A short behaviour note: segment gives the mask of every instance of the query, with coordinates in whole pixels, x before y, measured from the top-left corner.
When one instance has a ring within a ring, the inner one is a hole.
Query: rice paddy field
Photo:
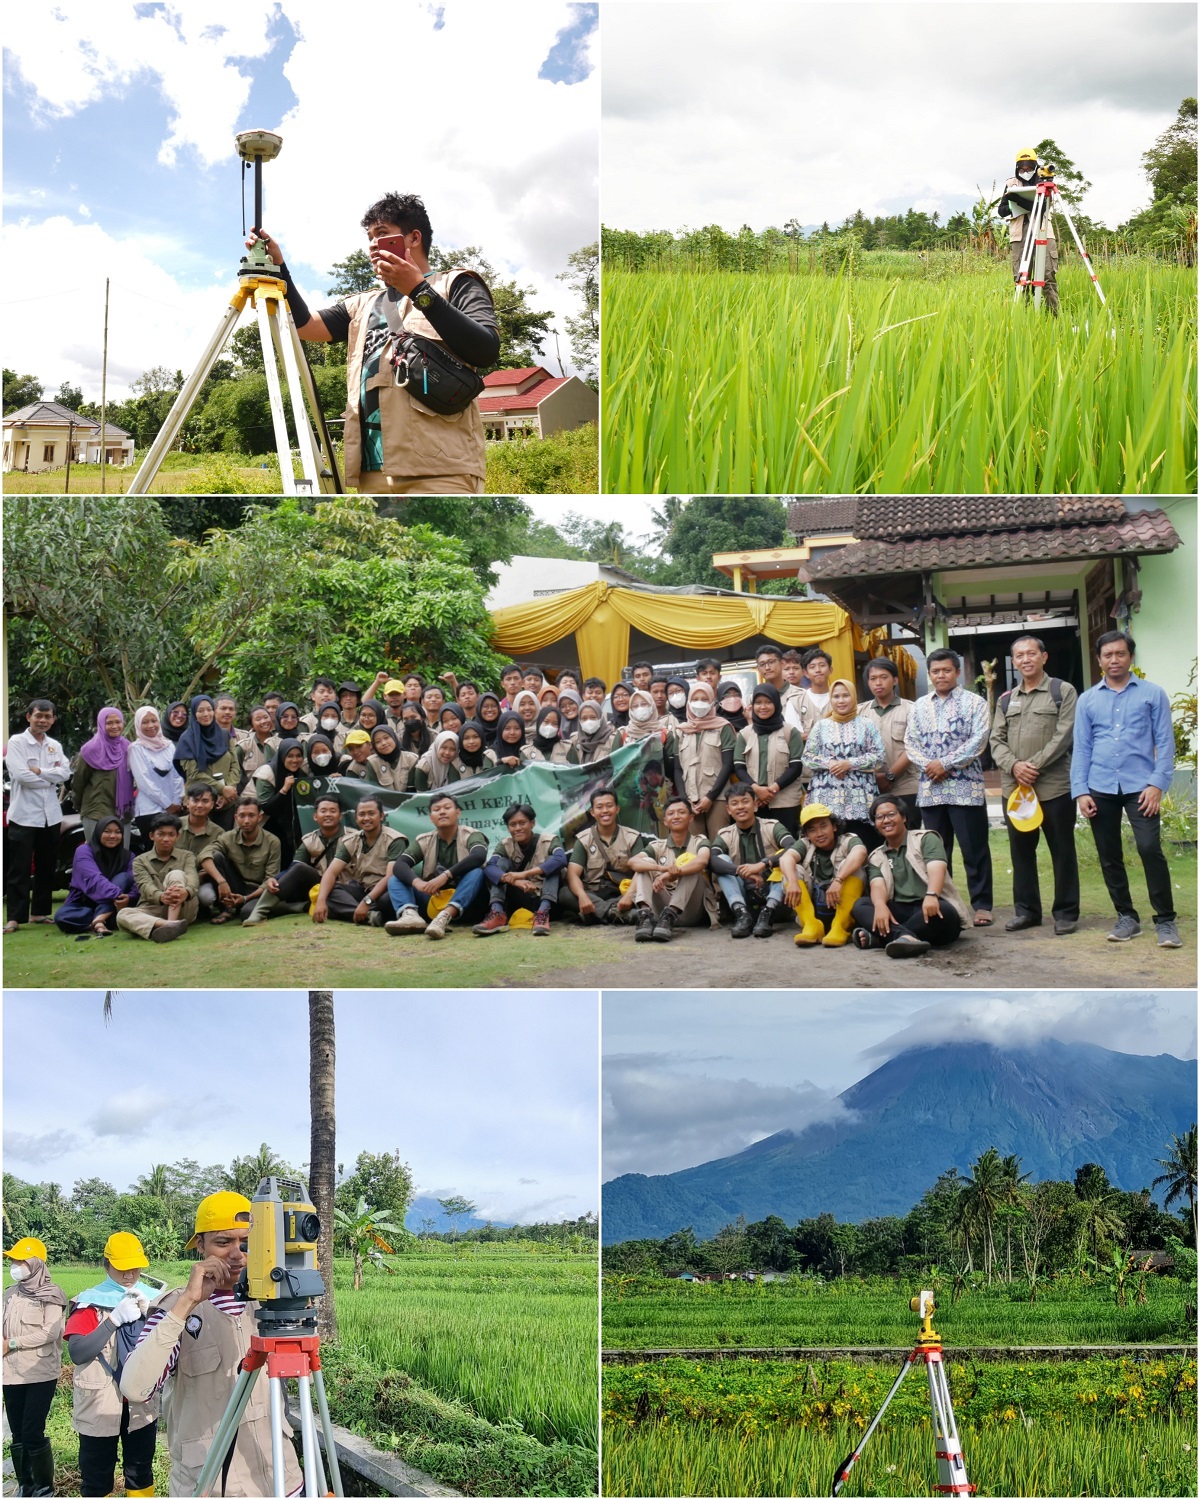
[[[1195,274],[1184,267],[1129,257],[1099,267],[1109,310],[1102,308],[1081,262],[1065,253],[1058,273],[1062,313],[1057,320],[1015,303],[1007,262],[963,262],[972,269],[931,275],[899,274],[884,261],[853,274],[604,269],[602,484],[607,493],[1187,493],[1197,487]]]

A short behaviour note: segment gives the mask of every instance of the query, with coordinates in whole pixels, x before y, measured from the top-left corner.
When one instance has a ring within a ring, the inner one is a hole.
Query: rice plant
[[[604,272],[603,487],[607,493],[1183,493],[1196,489],[1196,313],[1194,276],[1183,268],[1130,260],[1102,268],[1108,311],[1101,307],[1079,263],[1060,266],[1061,315],[1057,320],[1013,301],[1009,270],[919,279],[856,275]]]

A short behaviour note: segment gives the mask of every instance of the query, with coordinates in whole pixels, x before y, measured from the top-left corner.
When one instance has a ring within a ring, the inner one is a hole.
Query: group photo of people
[[[176,942],[198,923],[253,928],[284,920],[381,928],[383,937],[495,936],[518,928],[543,938],[563,924],[630,926],[634,943],[669,943],[686,928],[719,929],[734,940],[791,936],[797,948],[880,950],[890,959],[921,958],[997,921],[985,765],[998,772],[1013,884],[1006,935],[1045,925],[1066,939],[1081,925],[1079,846],[1091,840],[1111,905],[1106,940],[1121,945],[1149,931],[1160,949],[1182,947],[1158,813],[1175,771],[1172,708],[1166,692],[1135,671],[1136,643],[1129,631],[1107,630],[1094,642],[1099,681],[1083,693],[1048,672],[1045,642],[1027,633],[1010,644],[1014,686],[990,701],[963,682],[963,658],[946,646],[925,654],[926,692],[903,697],[898,653],[877,655],[836,679],[829,651],[763,642],[748,662],[701,658],[683,672],[635,660],[616,682],[511,660],[492,682],[380,670],[369,684],[318,675],[300,703],[279,690],[248,706],[217,690],[132,712],[106,705],[74,756],[63,750],[53,702],[35,698],[8,744],[6,936],[40,923],[73,938]],[[1037,855],[1043,835],[1052,867],[1044,902]],[[1129,826],[1140,868],[1130,872],[1122,827]]]

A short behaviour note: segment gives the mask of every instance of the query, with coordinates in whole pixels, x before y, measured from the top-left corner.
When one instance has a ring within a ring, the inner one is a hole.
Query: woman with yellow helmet
[[[74,1365],[72,1426],[79,1437],[80,1494],[84,1496],[106,1496],[112,1493],[119,1444],[126,1496],[151,1496],[155,1494],[153,1468],[159,1411],[157,1392],[149,1400],[130,1402],[122,1397],[119,1381],[127,1358],[137,1344],[150,1304],[163,1289],[141,1279],[149,1264],[139,1237],[129,1232],[116,1232],[108,1237],[102,1257],[106,1278],[73,1299],[65,1329],[68,1352]]]
[[[42,1240],[26,1236],[5,1252],[14,1285],[5,1290],[3,1301],[3,1399],[12,1439],[12,1460],[18,1483],[18,1495],[46,1496],[54,1494],[54,1456],[44,1429],[62,1365],[62,1340],[66,1297],[46,1271],[47,1249]]]

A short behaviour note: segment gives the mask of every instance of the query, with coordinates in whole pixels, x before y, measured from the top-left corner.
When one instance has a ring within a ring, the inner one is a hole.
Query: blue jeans
[[[388,882],[387,893],[397,916],[407,907],[415,907],[423,918],[428,915],[429,896],[417,891],[400,876],[393,873]],[[483,868],[479,866],[469,871],[456,882],[454,903],[461,917],[465,916],[485,884]]]
[[[54,915],[55,924],[65,933],[81,933],[90,931],[93,920],[100,916],[112,918],[116,910],[111,901],[94,901],[79,890],[70,889],[66,900]],[[128,894],[135,888],[132,872],[118,874],[111,882],[123,894]]]
[[[765,899],[762,893],[763,888],[755,888],[752,896],[748,896],[746,884],[737,875],[717,875],[717,882],[720,890],[731,908],[738,906],[762,903],[770,907],[776,906],[782,901],[784,890],[783,882],[767,882],[765,886]]]

